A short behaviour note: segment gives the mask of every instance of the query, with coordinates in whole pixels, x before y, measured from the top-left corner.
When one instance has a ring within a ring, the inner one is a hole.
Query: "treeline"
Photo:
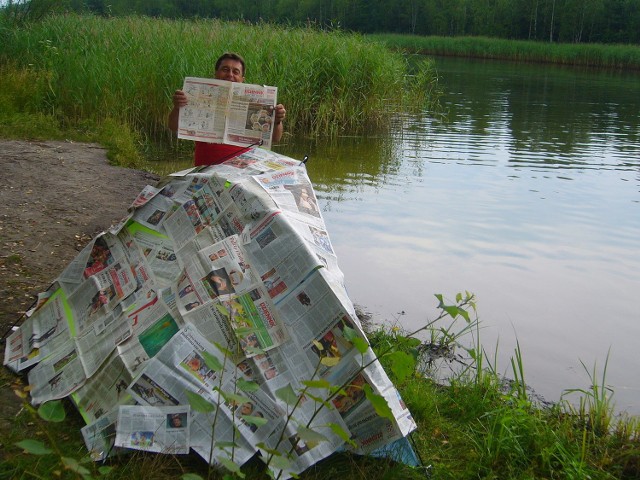
[[[640,1],[635,0],[223,0],[9,0],[5,4],[17,15],[28,9],[38,12],[51,8],[110,16],[135,14],[171,18],[218,18],[226,20],[243,20],[253,23],[262,21],[298,25],[310,24],[322,28],[337,28],[364,33],[394,33],[432,36],[483,36],[507,39],[570,43],[605,43],[640,44]]]

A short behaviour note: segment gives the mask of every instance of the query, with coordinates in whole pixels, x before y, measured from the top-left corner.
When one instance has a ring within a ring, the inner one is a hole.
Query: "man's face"
[[[244,81],[243,70],[241,62],[231,59],[224,59],[215,73],[215,78],[218,79],[241,83]]]

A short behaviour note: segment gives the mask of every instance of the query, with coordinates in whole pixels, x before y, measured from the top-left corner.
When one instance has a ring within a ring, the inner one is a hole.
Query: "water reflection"
[[[309,167],[352,299],[388,320],[396,318],[412,329],[433,313],[433,293],[451,294],[464,289],[477,293],[487,347],[491,350],[500,337],[501,365],[506,367],[517,337],[523,350],[529,383],[551,400],[557,400],[563,387],[589,387],[578,360],[602,366],[609,347],[612,351],[607,380],[615,388],[618,407],[640,414],[640,379],[629,376],[629,365],[637,365],[634,340],[640,333],[635,297],[640,288],[640,85],[636,76],[615,73],[579,71],[563,68],[449,59],[438,61],[448,112],[448,122],[413,116],[398,116],[394,134],[385,138],[345,138],[328,145],[293,142],[279,151],[297,158],[310,154]]]

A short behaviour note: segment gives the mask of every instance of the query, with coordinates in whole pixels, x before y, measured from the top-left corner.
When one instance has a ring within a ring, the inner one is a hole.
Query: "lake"
[[[352,301],[373,314],[377,322],[385,320],[411,331],[437,315],[435,293],[443,293],[449,300],[465,290],[476,294],[483,346],[491,357],[497,346],[497,371],[510,373],[510,361],[518,340],[524,359],[525,381],[549,401],[557,401],[566,388],[588,388],[594,367],[599,382],[606,363],[606,385],[612,387],[617,410],[640,415],[640,378],[635,348],[640,338],[640,316],[636,302],[640,295],[640,82],[637,74],[591,71],[544,65],[523,65],[501,62],[438,58],[436,62],[444,95],[441,102],[448,113],[445,122],[424,115],[399,117],[392,135],[341,138],[326,145],[297,139],[276,150],[297,159],[309,154],[308,168]]]

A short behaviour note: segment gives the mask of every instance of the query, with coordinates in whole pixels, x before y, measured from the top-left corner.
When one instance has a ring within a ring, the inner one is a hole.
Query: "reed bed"
[[[390,110],[400,108],[424,108],[435,85],[435,75],[429,62],[411,68],[403,55],[389,52],[383,45],[369,42],[359,35],[290,28],[266,24],[255,25],[207,20],[166,20],[141,17],[104,18],[93,16],[64,15],[54,16],[22,28],[0,29],[3,48],[0,58],[0,65],[30,71],[47,83],[34,93],[39,111],[56,117],[64,125],[74,125],[87,120],[100,123],[106,119],[113,119],[137,132],[142,141],[171,139],[165,123],[174,90],[181,87],[185,76],[212,77],[215,59],[224,51],[236,51],[247,60],[246,82],[274,85],[279,88],[279,100],[288,107],[287,132],[298,135],[335,135],[341,133],[353,134],[387,128]]]
[[[366,36],[370,39],[381,42],[387,47],[417,53],[511,60],[522,62],[542,62],[566,65],[636,70],[640,70],[640,45],[570,44],[508,40],[484,37],[440,37],[432,36],[424,37],[408,35],[380,34]]]

